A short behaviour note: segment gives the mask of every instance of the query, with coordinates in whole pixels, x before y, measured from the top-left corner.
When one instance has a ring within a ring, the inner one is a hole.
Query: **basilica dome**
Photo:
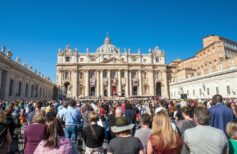
[[[106,36],[105,41],[104,39],[104,44],[98,48],[97,47],[97,51],[95,52],[102,54],[113,54],[118,53],[118,48],[116,47],[112,44],[111,43],[109,36]]]

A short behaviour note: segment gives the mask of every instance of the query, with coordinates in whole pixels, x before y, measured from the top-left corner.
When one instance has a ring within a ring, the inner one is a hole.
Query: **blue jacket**
[[[210,125],[213,127],[221,129],[225,132],[227,123],[233,120],[234,119],[234,115],[232,110],[224,104],[222,103],[217,103],[217,104],[209,109],[209,110],[211,114],[211,118]]]
[[[75,108],[73,108],[69,106],[64,112],[63,118],[65,122],[65,125],[78,125],[80,122],[80,112]]]

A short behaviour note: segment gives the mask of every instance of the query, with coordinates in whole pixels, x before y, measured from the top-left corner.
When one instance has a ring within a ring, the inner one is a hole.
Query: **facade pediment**
[[[125,64],[127,63],[123,61],[114,57],[107,59],[100,63],[105,64]]]

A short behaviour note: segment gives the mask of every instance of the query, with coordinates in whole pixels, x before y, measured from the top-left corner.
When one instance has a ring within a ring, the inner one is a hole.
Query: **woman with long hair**
[[[44,136],[45,128],[45,115],[42,111],[40,112],[36,112],[32,120],[32,123],[26,126],[24,130],[24,154],[32,154],[35,150],[38,144],[40,143]],[[37,129],[37,133],[35,133],[36,131]]]
[[[44,139],[40,142],[35,151],[34,154],[43,154],[47,153],[58,154],[77,154],[78,152],[75,146],[70,139],[65,138],[63,128],[60,122],[57,118],[53,117],[51,118],[50,118],[45,122],[46,127],[44,135]]]
[[[104,139],[104,132],[105,132],[104,128],[98,125],[97,122],[99,118],[98,114],[95,112],[93,111],[89,113],[88,118],[89,116],[90,125],[86,126],[83,130],[83,139],[86,147],[85,152],[85,154],[91,154],[93,153],[102,154],[104,153],[102,145],[103,145]]]
[[[158,154],[177,154],[181,151],[183,143],[181,138],[179,135],[172,127],[170,119],[167,114],[166,112],[159,112],[154,116],[152,126],[152,133],[148,141],[147,148],[147,154],[153,154],[151,153]]]

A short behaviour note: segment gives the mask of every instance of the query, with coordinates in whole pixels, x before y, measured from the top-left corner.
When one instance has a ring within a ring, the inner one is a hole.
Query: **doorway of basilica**
[[[107,97],[108,97],[108,92],[106,88],[104,91],[104,96]]]
[[[95,96],[95,87],[91,87],[90,90],[90,96]]]
[[[158,82],[156,84],[156,94],[157,96],[161,96],[161,84],[162,83]]]
[[[137,93],[138,88],[137,87],[133,87],[133,92],[132,90],[133,95],[135,95],[136,97]]]

